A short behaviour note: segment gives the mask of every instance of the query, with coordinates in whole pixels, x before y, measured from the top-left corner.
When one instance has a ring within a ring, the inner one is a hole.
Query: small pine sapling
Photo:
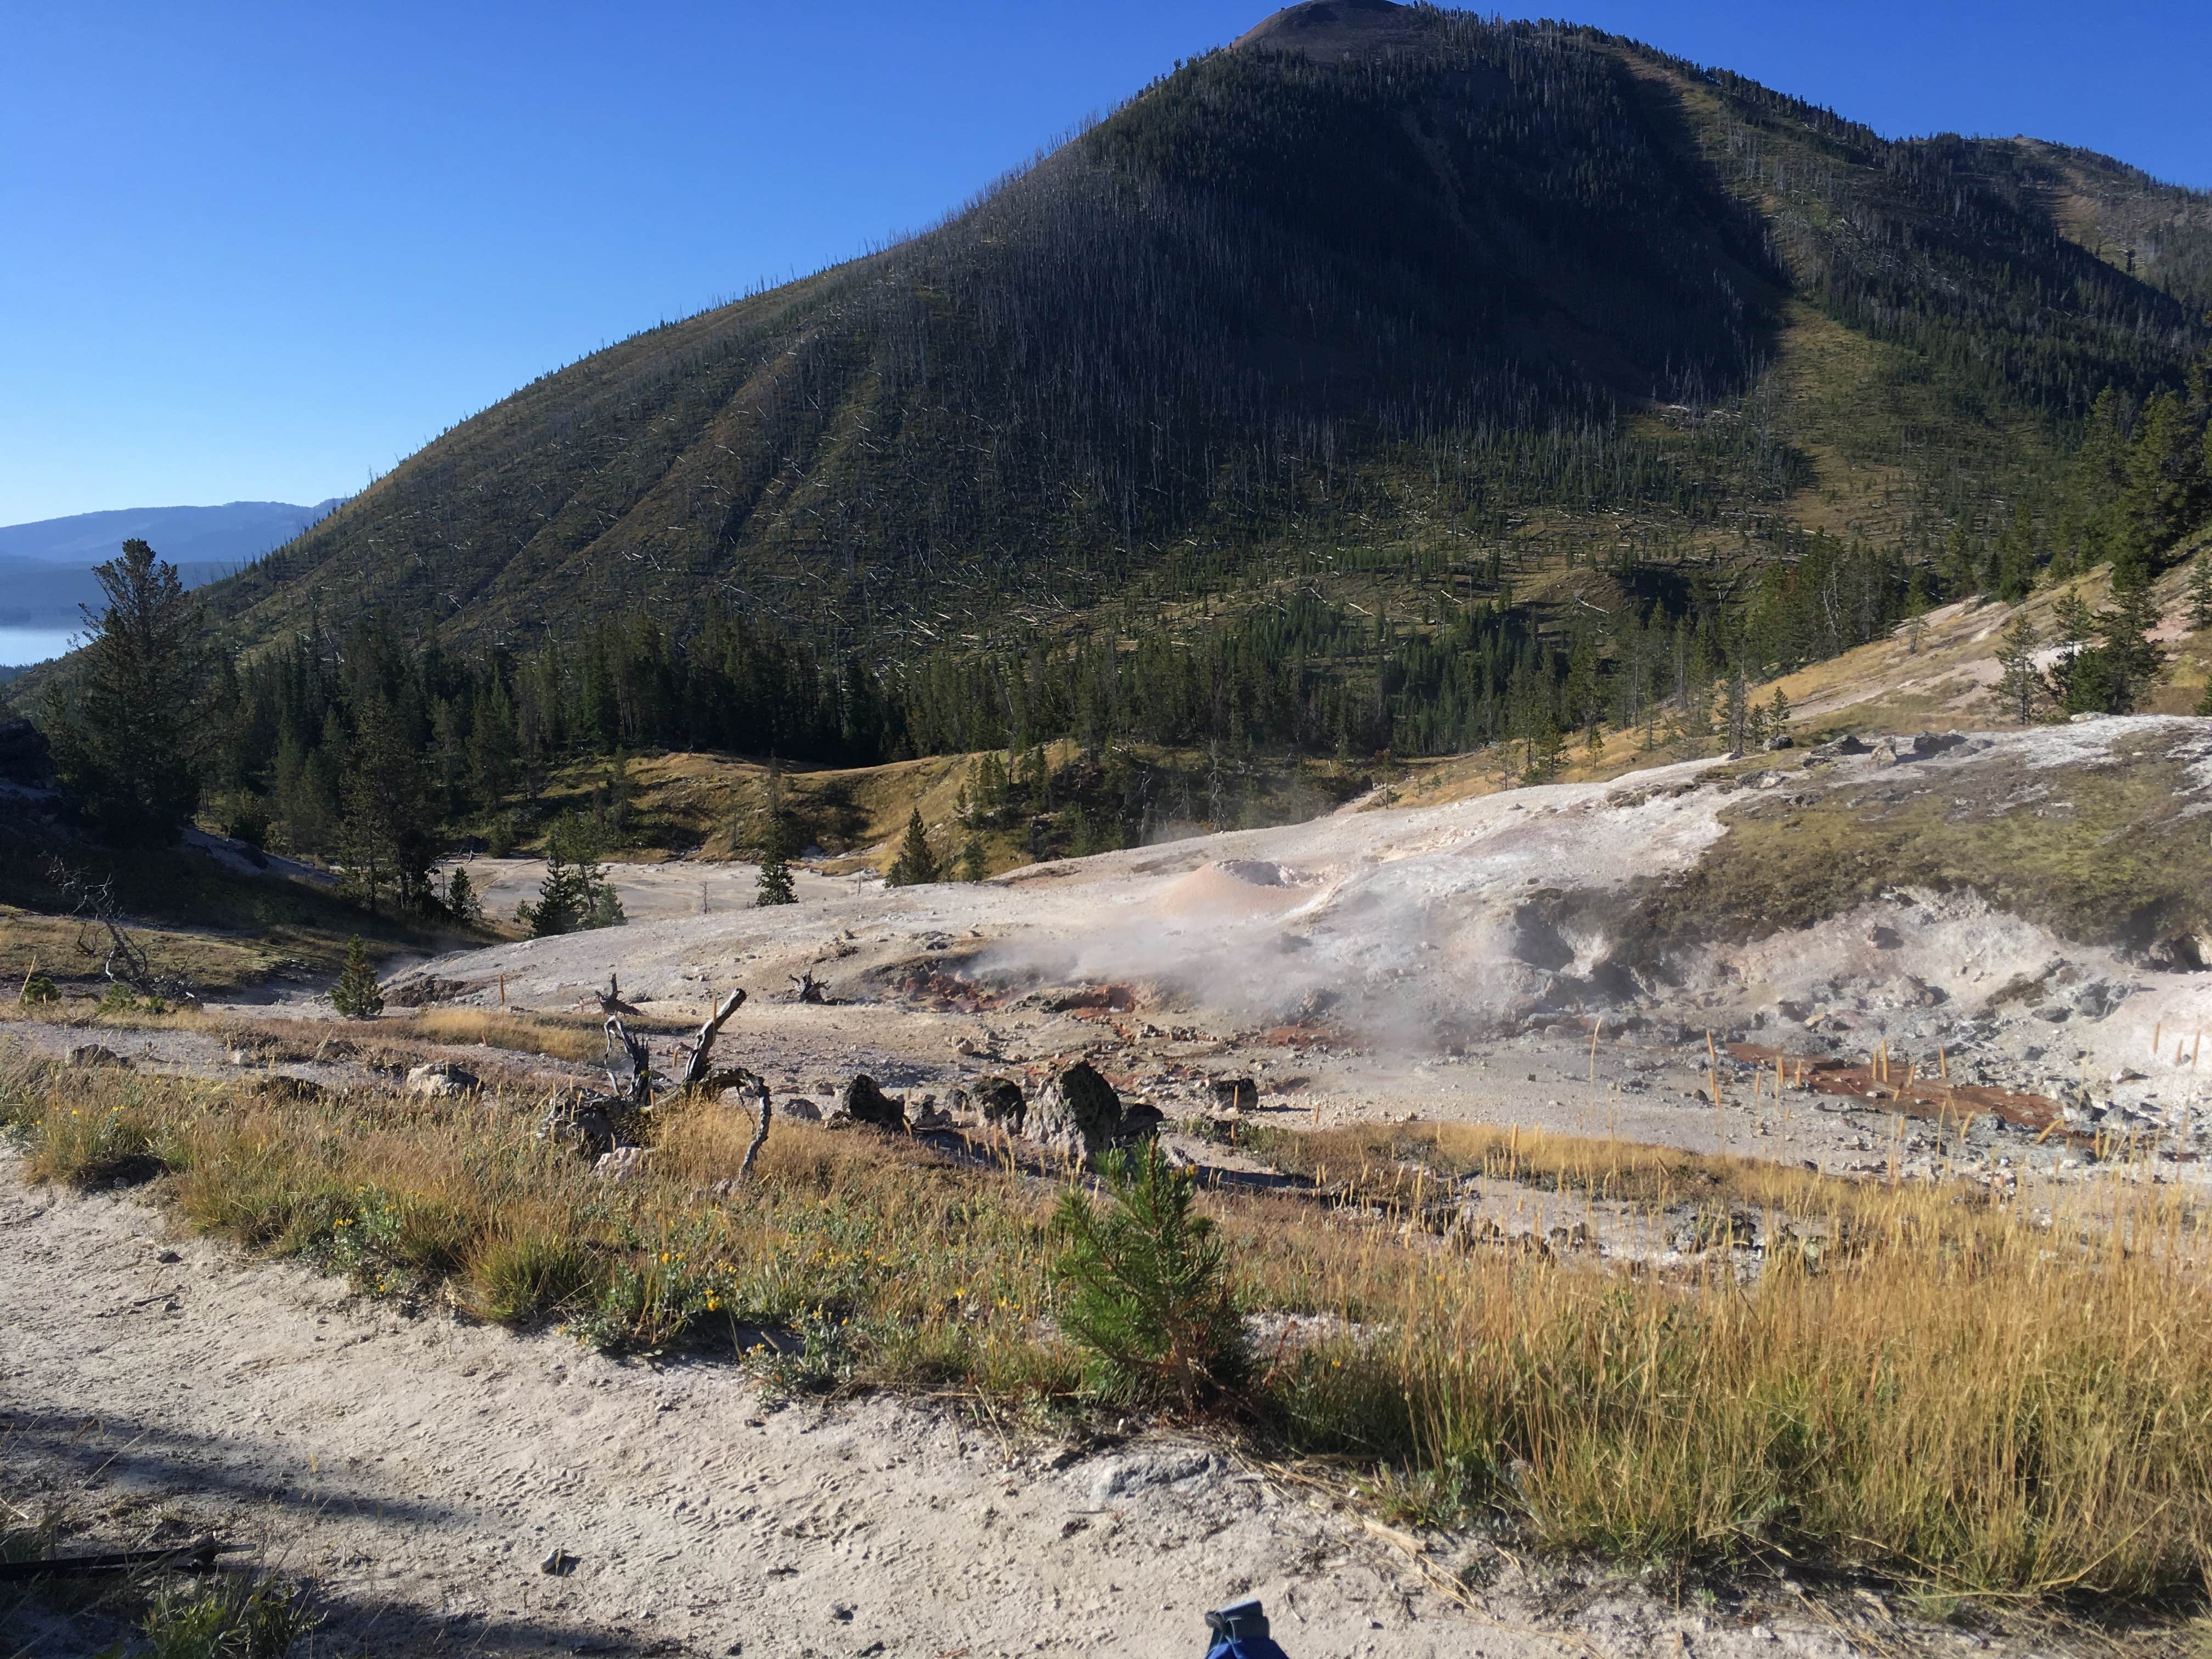
[[[1138,1150],[1108,1152],[1098,1163],[1105,1203],[1096,1202],[1079,1183],[1062,1194],[1054,1222],[1066,1246],[1054,1271],[1062,1297],[1060,1327],[1091,1358],[1094,1385],[1104,1395],[1142,1404],[1171,1404],[1188,1411],[1244,1382],[1250,1360],[1242,1324],[1228,1285],[1224,1248],[1212,1220],[1194,1212],[1195,1183],[1191,1173],[1171,1167],[1155,1140]]]
[[[374,1019],[382,1012],[384,1000],[361,937],[356,934],[349,941],[338,978],[331,993],[332,1005],[337,1012],[348,1018]]]
[[[797,902],[793,883],[788,865],[787,836],[781,813],[769,813],[761,846],[757,889],[756,908],[790,905]]]

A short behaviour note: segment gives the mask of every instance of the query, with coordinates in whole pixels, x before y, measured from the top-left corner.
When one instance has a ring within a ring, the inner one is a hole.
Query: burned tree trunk
[[[713,1048],[721,1027],[746,1000],[747,993],[739,988],[730,994],[697,1031],[679,1085],[688,1090],[696,1088],[707,1083]]]
[[[619,1015],[610,1015],[605,1024],[609,1061],[606,1069],[612,1091],[633,1111],[644,1110],[651,1105],[652,1078],[650,1054],[642,1040],[629,1032]]]
[[[678,1085],[688,1092],[717,1094],[732,1087],[757,1100],[758,1121],[736,1177],[740,1182],[749,1179],[769,1133],[772,1119],[772,1097],[767,1080],[741,1066],[712,1069],[713,1050],[721,1028],[747,1000],[747,992],[738,988],[729,994],[699,1029],[694,1039]]]

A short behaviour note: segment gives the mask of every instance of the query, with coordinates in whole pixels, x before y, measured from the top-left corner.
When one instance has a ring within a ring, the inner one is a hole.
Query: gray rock
[[[1234,1111],[1249,1110],[1256,1108],[1258,1095],[1256,1081],[1249,1076],[1213,1079],[1211,1084],[1211,1091],[1217,1105],[1223,1109]]]
[[[466,1069],[451,1062],[440,1061],[416,1066],[407,1072],[404,1089],[409,1094],[428,1098],[448,1098],[476,1092],[482,1087],[480,1080]]]
[[[131,1061],[104,1046],[97,1044],[81,1044],[72,1046],[66,1049],[64,1056],[64,1063],[71,1067],[89,1068],[131,1068]]]
[[[1163,1448],[1110,1459],[1091,1472],[1088,1495],[1091,1508],[1104,1508],[1115,1499],[1128,1497],[1150,1487],[1187,1487],[1198,1481],[1218,1479],[1225,1466],[1212,1453],[1194,1448]]]
[[[595,1163],[595,1173],[609,1180],[618,1182],[631,1179],[641,1174],[646,1158],[650,1155],[647,1148],[624,1146],[617,1147],[601,1156]]]
[[[1124,1145],[1157,1136],[1166,1122],[1165,1115],[1159,1109],[1146,1103],[1131,1102],[1124,1105],[1118,1138]]]
[[[1121,1100],[1110,1084],[1087,1062],[1079,1061],[1054,1077],[1040,1093],[1026,1122],[1025,1137],[1060,1156],[1088,1163],[1116,1145],[1121,1138],[1122,1113]]]
[[[935,1096],[925,1094],[912,1116],[914,1127],[921,1129],[939,1129],[950,1127],[954,1122],[954,1114],[939,1107]]]
[[[855,1076],[842,1090],[839,1106],[852,1121],[889,1130],[902,1132],[907,1127],[903,1104],[886,1095],[872,1078],[865,1073]]]
[[[780,1115],[798,1121],[819,1122],[823,1116],[822,1111],[811,1100],[804,1097],[789,1097],[775,1102],[775,1110]]]

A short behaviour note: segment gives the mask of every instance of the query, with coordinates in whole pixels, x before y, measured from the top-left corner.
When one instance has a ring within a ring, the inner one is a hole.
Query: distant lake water
[[[30,629],[0,627],[0,665],[27,666],[63,654],[81,630],[76,629]]]

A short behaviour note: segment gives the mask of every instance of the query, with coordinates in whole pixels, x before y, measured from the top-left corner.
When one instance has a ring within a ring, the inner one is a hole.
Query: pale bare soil
[[[769,1404],[737,1367],[611,1361],[556,1335],[520,1338],[433,1310],[409,1316],[350,1299],[340,1283],[173,1234],[157,1211],[131,1198],[21,1186],[11,1155],[0,1155],[0,1226],[9,1267],[0,1278],[0,1460],[9,1503],[60,1505],[98,1538],[131,1543],[211,1528],[258,1546],[258,1563],[308,1583],[329,1620],[319,1652],[829,1655],[1189,1654],[1200,1647],[1204,1608],[1255,1593],[1295,1656],[1846,1653],[1834,1621],[1779,1586],[1748,1600],[1686,1601],[1569,1569],[1533,1583],[1497,1553],[1462,1544],[1418,1562],[1351,1516],[1196,1440],[1141,1433],[1086,1448],[925,1401]],[[0,1634],[42,1656],[89,1650],[57,1625]],[[1437,1589],[1448,1571],[1468,1567],[1488,1583],[1463,1607]],[[556,1549],[576,1558],[567,1577],[540,1571]]]
[[[1689,945],[1656,970],[1637,957],[1635,895],[1698,865],[1746,800],[1891,801],[2003,785],[2019,794],[2016,823],[2032,827],[2077,775],[2117,775],[2148,752],[2180,764],[2197,811],[2212,811],[2212,724],[2151,717],[1950,738],[1901,759],[1885,748],[1812,764],[1800,750],[1751,768],[1698,762],[1413,809],[1370,811],[1034,866],[982,882],[888,890],[869,877],[803,875],[798,905],[763,910],[722,900],[750,890],[750,866],[613,866],[631,926],[465,952],[398,974],[396,985],[439,980],[441,999],[462,1006],[575,1009],[616,974],[625,997],[666,1020],[697,1019],[733,984],[753,996],[725,1040],[781,1092],[823,1098],[858,1070],[919,1098],[1000,1073],[1037,1080],[1079,1054],[1174,1119],[1210,1109],[1216,1079],[1252,1076],[1262,1113],[1288,1125],[1404,1116],[1527,1124],[1866,1171],[1917,1152],[1881,1090],[1850,1100],[1776,1090],[1724,1049],[1730,1039],[1784,1056],[1875,1061],[2039,1099],[2081,1134],[2103,1130],[2188,1152],[2212,1129],[2212,1073],[2197,1036],[2212,1024],[2212,974],[2166,970],[2067,938],[1968,893],[1898,889],[1824,921],[1741,944]],[[1990,1170],[2066,1164],[2069,1142],[1972,1109],[1975,1156]],[[790,977],[805,972],[830,987],[833,1006],[795,1002]],[[501,891],[527,872],[501,866]]]

